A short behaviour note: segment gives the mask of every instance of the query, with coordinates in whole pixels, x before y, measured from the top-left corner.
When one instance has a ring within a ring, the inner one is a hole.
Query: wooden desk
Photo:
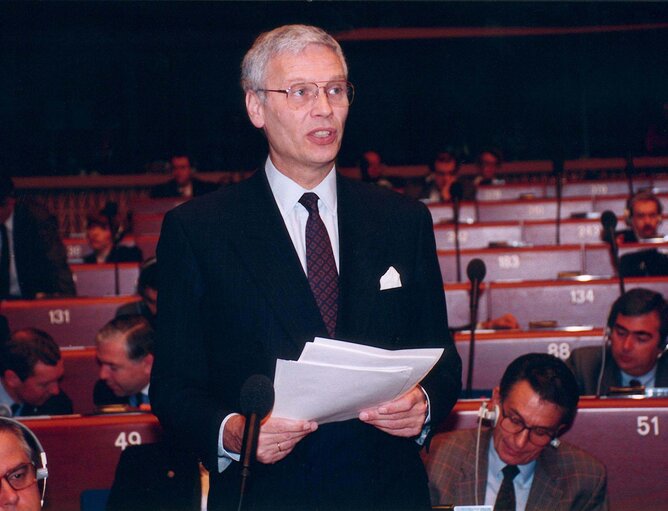
[[[455,328],[464,326],[470,324],[470,307],[469,303],[470,299],[470,284],[467,280],[466,275],[465,268],[463,268],[463,279],[466,281],[462,283],[452,283],[444,286],[447,310],[448,323],[451,328]],[[483,284],[481,291],[479,303],[478,316],[479,321],[481,321],[489,319],[488,304],[488,284]]]
[[[498,185],[478,186],[476,197],[478,201],[483,202],[503,200],[515,200],[520,199],[524,195],[531,195],[536,198],[544,198],[546,195],[546,185],[541,183],[535,184],[528,183],[524,184],[510,184]]]
[[[490,242],[518,242],[522,241],[522,227],[520,223],[514,222],[485,222],[487,223],[467,224],[460,224],[459,231],[459,243],[461,249],[470,248],[486,248]],[[434,232],[437,249],[442,250],[454,250],[455,246],[454,224],[441,224],[434,226]]]
[[[450,204],[433,203],[428,205],[434,225],[451,222],[453,217],[452,209],[452,205]],[[477,217],[475,203],[471,202],[463,202],[460,207],[460,221],[463,222],[476,221]]]
[[[550,331],[499,331],[495,332],[483,331],[476,332],[474,373],[472,387],[477,390],[491,389],[498,384],[507,366],[515,359],[521,355],[528,353],[546,353],[554,355],[565,360],[569,357],[572,350],[579,347],[595,345],[600,346],[602,341],[603,329],[599,328],[578,332]],[[455,340],[456,348],[462,359],[462,382],[465,387],[468,370],[468,362],[470,343],[470,334],[466,332],[456,333]]]
[[[478,221],[482,222],[495,221],[515,221],[526,220],[555,219],[557,214],[557,206],[556,199],[528,199],[524,200],[504,200],[492,202],[482,202],[478,204]],[[561,211],[562,218],[568,218],[573,213],[592,212],[593,207],[591,198],[566,198],[562,200]]]
[[[77,265],[70,265],[77,291],[77,296],[88,296],[92,297],[111,296],[115,296],[115,264],[79,264]],[[139,273],[139,263],[118,263],[119,275],[119,295],[133,295],[136,290],[136,285]]]
[[[555,320],[559,326],[589,325],[599,327],[605,326],[611,305],[619,295],[619,285],[617,279],[601,279],[586,282],[567,280],[539,281],[511,283],[491,282],[489,292],[489,316],[496,317],[506,313],[511,313],[517,317],[522,327],[527,328],[530,321]],[[625,280],[627,289],[642,287],[654,290],[668,297],[668,277],[654,277],[650,278],[630,278]]]
[[[147,213],[156,214],[163,214],[177,206],[189,200],[181,197],[180,197],[173,198],[143,198],[130,201],[129,210],[133,212],[133,214],[143,214]]]
[[[99,367],[96,360],[96,349],[93,347],[65,347],[61,351],[65,369],[65,373],[60,385],[62,390],[73,400],[73,412],[79,414],[90,414],[94,412],[93,393],[94,384],[99,378]]]
[[[581,398],[579,405],[579,410],[573,427],[562,438],[584,449],[606,465],[608,474],[608,490],[612,509],[616,511],[665,510],[668,499],[668,486],[662,483],[664,472],[661,468],[666,466],[666,426],[668,422],[668,399],[662,398],[643,399],[613,398]],[[475,427],[477,423],[477,413],[481,400],[459,401],[443,427],[445,431]]]
[[[466,268],[470,259],[479,258],[484,262],[487,270],[485,280],[489,281],[508,280],[536,280],[555,279],[560,272],[582,272],[583,266],[581,246],[576,245],[562,245],[557,247],[553,246],[514,248],[476,249],[466,249],[461,251],[461,264],[463,279],[466,275]],[[444,251],[440,250],[437,254],[444,282],[456,282],[456,256],[453,250]]]
[[[47,486],[45,509],[55,511],[78,511],[81,492],[86,489],[110,488],[121,452],[127,445],[156,442],[160,439],[161,430],[156,417],[149,413],[128,414],[84,417],[68,416],[48,419],[24,419],[23,421],[38,437],[47,454],[49,474]]]
[[[560,240],[561,244],[601,243],[601,232],[602,228],[600,219],[562,219],[560,225]],[[531,220],[523,222],[522,235],[522,241],[535,245],[556,245],[556,220],[551,219],[547,220]]]
[[[39,328],[49,333],[60,346],[73,346],[92,345],[97,331],[108,321],[114,318],[116,309],[123,304],[136,300],[137,297],[124,297],[48,299],[49,300],[21,300],[0,302],[0,313],[6,316],[12,330],[29,327]]]

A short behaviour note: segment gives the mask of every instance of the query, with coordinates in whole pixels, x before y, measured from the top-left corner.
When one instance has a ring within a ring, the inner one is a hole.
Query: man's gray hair
[[[262,33],[255,41],[243,59],[241,69],[241,85],[244,92],[253,91],[267,87],[265,83],[266,71],[270,59],[280,54],[289,54],[294,55],[300,53],[308,46],[312,44],[322,45],[333,50],[341,60],[346,78],[348,74],[346,61],[339,43],[330,35],[320,28],[306,25],[285,25],[268,32]]]

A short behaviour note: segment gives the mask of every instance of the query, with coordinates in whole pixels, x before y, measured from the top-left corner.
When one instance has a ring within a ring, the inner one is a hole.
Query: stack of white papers
[[[298,361],[277,360],[274,385],[275,391],[275,403],[271,416],[292,419],[312,420],[322,424],[356,418],[362,409],[375,406],[400,396],[411,389],[424,378],[444,352],[442,348],[389,350],[330,339],[316,338],[313,342],[307,343]]]

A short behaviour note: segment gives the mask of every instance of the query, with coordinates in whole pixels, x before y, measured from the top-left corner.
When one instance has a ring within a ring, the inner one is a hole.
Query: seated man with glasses
[[[668,338],[668,305],[661,294],[651,290],[640,288],[635,288],[625,293],[613,303],[608,317],[605,346],[593,346],[578,348],[572,351],[567,363],[575,374],[582,395],[609,395],[611,387],[642,387],[642,390],[658,387],[668,387],[668,356],[665,355]]]
[[[0,475],[0,510],[27,511],[38,511],[41,507],[39,488],[37,484],[38,477],[35,465],[32,460],[33,453],[25,438],[20,426],[9,420],[0,420]]]
[[[561,509],[576,510],[608,510],[607,479],[604,466],[590,455],[577,447],[557,439],[567,430],[575,418],[579,396],[575,379],[564,362],[554,356],[534,353],[521,356],[512,362],[505,371],[499,387],[494,388],[491,404],[481,407],[481,420],[490,420],[492,428],[479,428],[436,434],[424,459],[429,477],[430,491],[433,505],[483,505],[494,506],[494,510],[532,511]]]

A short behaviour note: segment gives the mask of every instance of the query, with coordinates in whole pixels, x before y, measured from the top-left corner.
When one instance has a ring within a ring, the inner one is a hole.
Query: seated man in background
[[[452,200],[450,190],[452,185],[456,182],[462,186],[462,195],[461,200],[468,201],[475,200],[476,190],[471,180],[464,179],[458,175],[461,162],[455,156],[451,151],[445,151],[437,154],[433,162],[429,165],[430,173],[425,179],[424,185],[421,197],[429,202],[449,202]]]
[[[19,417],[45,415],[71,414],[73,410],[70,398],[60,390],[59,383],[64,374],[64,365],[59,348],[50,335],[43,331],[31,327],[14,331],[8,340],[0,349],[0,415]]]
[[[637,288],[627,292],[616,300],[612,306],[607,322],[606,348],[594,346],[578,348],[573,350],[567,362],[575,375],[581,393],[585,395],[604,395],[609,393],[611,387],[625,387],[644,386],[645,388],[668,387],[668,358],[664,355],[668,333],[668,307],[665,300],[661,294],[647,289]]]
[[[99,331],[95,339],[97,360],[100,367],[99,380],[95,385],[93,399],[96,406],[115,404],[125,404],[135,407],[145,404],[150,404],[148,393],[151,372],[154,358],[153,354],[155,337],[155,332],[147,320],[139,315],[115,317]]]
[[[3,477],[0,481],[0,510],[37,511],[41,508],[40,490],[38,484],[38,479],[45,479],[45,473],[38,474],[35,461],[36,456],[20,424],[12,420],[0,419],[0,473]],[[36,464],[41,469],[41,464]]]
[[[661,237],[658,230],[662,220],[662,214],[663,208],[660,199],[650,191],[642,191],[637,193],[630,198],[627,204],[626,215],[626,220],[629,228],[616,233],[618,243],[636,243],[643,240]]]
[[[42,206],[26,199],[16,199],[13,181],[8,176],[0,175],[0,299],[9,298],[41,298],[52,295],[72,296],[76,294],[75,287],[67,261],[66,251],[58,232],[57,220]]]
[[[423,455],[428,474],[432,505],[490,505],[496,510],[539,511],[559,509],[578,510],[608,510],[607,481],[605,467],[586,452],[557,438],[569,428],[575,418],[579,397],[576,383],[572,374],[562,360],[550,355],[533,353],[521,356],[512,362],[505,371],[499,387],[495,387],[490,405],[481,409],[482,418],[491,421],[493,428],[463,430],[437,434],[433,439],[428,454]],[[475,450],[479,434],[479,451]]]
[[[164,198],[177,197],[190,198],[214,191],[218,188],[217,184],[198,179],[194,175],[189,156],[185,155],[173,155],[170,159],[170,166],[172,174],[172,179],[162,184],[154,186],[151,190],[150,195],[153,198]]]
[[[503,160],[501,153],[498,149],[489,149],[482,150],[476,159],[476,165],[478,168],[478,174],[474,180],[475,186],[504,184],[504,180],[497,177],[497,173],[501,168]]]
[[[114,248],[114,237],[107,217],[100,213],[96,213],[87,215],[86,238],[93,252],[83,257],[83,262],[89,264],[111,263],[118,262],[141,262],[143,258],[141,250],[135,246],[118,245]]]
[[[384,176],[385,172],[385,166],[379,153],[373,150],[368,150],[361,155],[360,162],[360,176],[362,181],[376,184],[383,187],[391,189],[393,188],[393,184]]]
[[[150,258],[142,265],[137,285],[137,293],[141,298],[140,300],[124,304],[117,309],[115,316],[117,317],[125,315],[140,315],[147,319],[154,329],[157,316],[158,278],[157,258]]]

